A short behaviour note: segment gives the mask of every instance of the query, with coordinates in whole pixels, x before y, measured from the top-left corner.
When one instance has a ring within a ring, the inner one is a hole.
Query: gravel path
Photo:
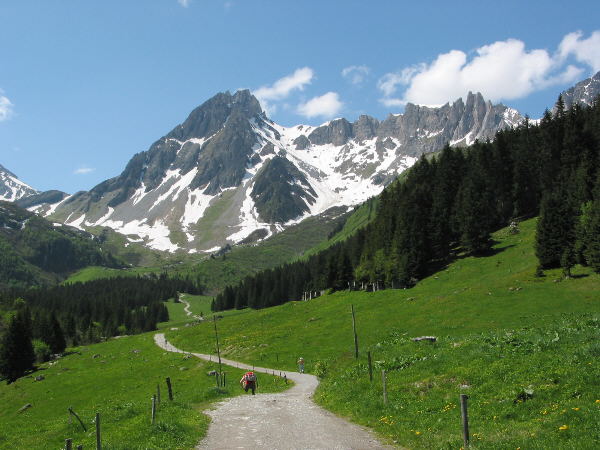
[[[189,302],[185,300],[180,298],[179,301],[187,306],[184,307],[184,313],[185,311],[186,315],[192,317],[197,320],[203,320],[203,318],[202,317],[198,315],[194,315],[190,309],[190,304]]]
[[[243,395],[218,403],[215,408],[206,412],[212,419],[207,436],[196,448],[201,449],[387,449],[395,447],[382,445],[369,431],[348,422],[318,406],[310,399],[318,384],[317,378],[312,375],[286,371],[285,375],[296,383],[293,387],[282,393],[272,394]],[[163,333],[157,333],[154,337],[156,344],[167,351],[183,352],[167,342]],[[223,364],[245,369],[252,369],[252,366],[222,358]],[[199,358],[214,361],[214,356],[196,353],[189,353]],[[272,369],[253,367],[256,373],[273,373]]]

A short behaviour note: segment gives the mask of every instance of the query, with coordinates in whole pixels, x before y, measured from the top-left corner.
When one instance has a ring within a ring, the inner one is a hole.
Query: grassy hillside
[[[64,279],[70,273],[78,269],[92,264],[113,267],[123,266],[120,262],[90,234],[68,226],[56,226],[50,222],[10,202],[0,202],[0,288],[37,286],[51,284]]]
[[[65,283],[85,282],[100,279],[123,277],[133,277],[147,273],[159,273],[156,269],[152,268],[140,267],[124,269],[116,269],[97,266],[89,266],[77,271],[67,278],[64,282]]]
[[[193,267],[187,263],[176,269],[185,274],[190,274],[195,280],[198,276],[207,288],[208,293],[212,294],[221,290],[228,284],[235,283],[247,276],[262,270],[274,267],[296,259],[309,249],[326,240],[328,235],[343,218],[343,210],[335,209],[316,217],[312,217],[275,235],[270,238],[255,245],[246,245],[235,247],[229,252],[222,256],[204,259]]]
[[[355,208],[340,225],[342,225],[341,229],[328,239],[323,241],[306,252],[301,256],[304,258],[317,253],[333,245],[346,239],[353,234],[359,229],[367,225],[375,216],[378,204],[378,197],[373,197]]]
[[[341,208],[335,208],[319,216],[309,218],[297,225],[291,227],[257,244],[236,246],[224,255],[212,258],[208,256],[174,254],[163,256],[162,263],[157,254],[149,250],[141,253],[137,250],[131,250],[131,255],[127,256],[123,250],[117,253],[127,261],[149,262],[149,265],[119,270],[108,269],[100,267],[86,267],[71,275],[65,282],[89,281],[100,278],[109,278],[119,276],[134,276],[148,272],[161,273],[166,272],[172,275],[190,276],[194,280],[200,280],[210,294],[221,291],[226,285],[240,281],[246,276],[299,258],[308,250],[327,240],[329,234],[344,221],[346,216]],[[362,218],[349,220],[344,228],[347,234],[362,224]],[[108,233],[107,243],[118,248],[118,233]]]
[[[586,268],[576,267],[572,278],[563,280],[559,271],[548,271],[543,279],[534,277],[537,262],[533,250],[535,219],[522,223],[520,234],[510,235],[505,229],[496,233],[495,255],[483,258],[469,257],[456,261],[444,270],[422,281],[414,289],[380,291],[375,293],[341,292],[308,302],[293,302],[261,311],[241,310],[225,315],[219,326],[223,352],[230,358],[288,370],[294,368],[296,359],[303,355],[309,370],[324,377],[316,399],[332,410],[371,427],[401,444],[412,447],[440,448],[460,446],[460,413],[456,406],[460,391],[472,394],[472,429],[478,448],[592,448],[600,439],[600,402],[596,403],[600,376],[597,341],[600,336],[600,276]],[[208,326],[170,332],[173,342],[185,349],[211,351],[213,340]],[[361,355],[357,363],[353,358],[353,343],[350,304],[355,307]],[[380,368],[389,371],[390,403],[384,407],[381,398]],[[372,351],[377,377],[373,383],[368,382],[365,351]],[[408,338],[431,334],[439,338],[437,344],[414,343]]]
[[[228,386],[224,389],[216,390],[214,377],[206,376],[207,372],[215,368],[214,364],[163,351],[153,343],[153,332],[148,334],[125,337],[86,347],[73,348],[71,353],[52,364],[47,363],[32,376],[43,375],[46,379],[34,382],[33,376],[25,377],[10,385],[0,383],[0,449],[24,448],[34,449],[63,448],[65,438],[72,438],[75,444],[83,444],[85,448],[95,448],[94,424],[95,413],[100,412],[103,434],[103,449],[170,449],[193,448],[206,432],[209,420],[201,411],[211,402],[243,393],[236,383],[244,371],[227,367]],[[260,389],[264,392],[285,390],[285,384],[279,378],[262,377]],[[188,321],[181,313],[184,305],[170,303],[170,311],[179,310],[171,322],[162,324],[163,328],[177,327]],[[156,424],[151,426],[151,396],[156,393],[157,383],[161,386],[161,403],[158,410]],[[69,418],[68,409],[71,405],[89,430],[84,433],[78,422]],[[174,391],[174,402],[168,402],[165,377],[171,377]],[[17,411],[27,403],[33,405],[23,413]]]

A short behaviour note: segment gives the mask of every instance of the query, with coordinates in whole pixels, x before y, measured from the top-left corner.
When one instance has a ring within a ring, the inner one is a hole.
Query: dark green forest
[[[539,216],[536,239],[536,254],[539,260],[539,276],[545,269],[562,267],[566,277],[574,264],[588,265],[600,273],[600,98],[590,107],[575,106],[566,111],[561,97],[552,112],[547,111],[537,125],[527,119],[516,128],[499,131],[492,142],[476,142],[467,148],[452,148],[448,145],[432,158],[423,157],[400,179],[386,188],[380,195],[377,214],[371,223],[346,240],[303,261],[292,263],[248,277],[236,286],[228,286],[214,301],[213,310],[250,307],[261,308],[301,299],[309,293],[325,290],[410,288],[424,277],[441,269],[461,255],[485,255],[492,251],[491,232],[520,220]]]
[[[52,354],[62,353],[66,347],[97,342],[113,336],[139,333],[156,330],[157,323],[169,320],[168,312],[163,302],[178,296],[178,292],[201,293],[200,288],[188,280],[169,278],[165,275],[151,277],[122,277],[49,287],[25,289],[13,289],[0,291],[0,311],[7,311],[4,321],[0,320],[0,331],[4,328],[0,342],[0,377],[12,381],[34,366],[34,362],[47,360]]]

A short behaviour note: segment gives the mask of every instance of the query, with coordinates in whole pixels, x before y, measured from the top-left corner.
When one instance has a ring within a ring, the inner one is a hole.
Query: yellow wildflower
[[[423,433],[419,431],[415,431],[416,436],[417,435],[421,435]]]
[[[580,409],[579,407],[573,407],[572,410],[577,411],[581,410]]]
[[[561,430],[562,431],[570,429],[569,428],[569,426],[565,424],[561,426],[560,425],[559,430]]]

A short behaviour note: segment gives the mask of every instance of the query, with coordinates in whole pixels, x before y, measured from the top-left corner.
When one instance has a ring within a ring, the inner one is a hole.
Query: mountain
[[[308,217],[320,214],[332,207],[356,205],[377,194],[401,172],[412,165],[422,154],[439,150],[449,141],[452,145],[467,145],[477,140],[491,139],[498,129],[514,126],[522,119],[518,112],[503,105],[493,105],[479,94],[469,94],[467,98],[436,108],[407,104],[404,114],[391,114],[383,121],[365,115],[352,122],[339,118],[317,127],[303,125],[284,127],[270,120],[262,110],[258,101],[248,90],[218,94],[191,112],[187,119],[153,144],[147,151],[134,155],[120,175],[105,181],[87,192],[80,192],[56,202],[29,207],[56,221],[82,228],[98,226],[109,227],[126,235],[131,242],[142,242],[153,248],[167,251],[210,252],[227,244],[265,238]]]
[[[591,106],[593,102],[600,93],[600,71],[593,76],[578,83],[574,86],[561,93],[566,109],[569,109],[572,105],[577,104],[587,106]]]
[[[36,210],[37,213],[48,212],[51,205],[59,203],[68,196],[68,194],[57,190],[48,190],[50,191],[36,192],[30,195],[24,196],[16,200],[15,203],[19,206],[23,208]]]
[[[37,193],[39,192],[18,179],[16,175],[11,172],[0,164],[0,200],[9,201],[14,201]]]
[[[8,287],[42,285],[62,280],[70,273],[80,268],[90,265],[117,267],[121,266],[109,253],[104,252],[98,239],[89,233],[57,223],[51,223],[39,216],[19,207],[15,203],[0,201],[0,288]]]

